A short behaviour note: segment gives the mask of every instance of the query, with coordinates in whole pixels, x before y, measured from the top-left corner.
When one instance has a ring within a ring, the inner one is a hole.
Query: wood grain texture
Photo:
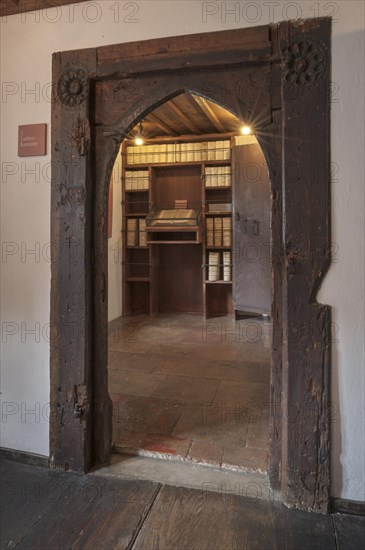
[[[82,66],[82,72],[91,76],[95,71],[96,51],[88,50],[79,54],[72,52],[53,55],[53,72],[52,139],[51,240],[53,247],[53,259],[51,271],[51,326],[52,334],[51,357],[51,403],[50,460],[53,467],[82,471],[87,471],[91,463],[91,441],[92,437],[91,422],[92,413],[91,402],[91,390],[92,382],[90,365],[91,341],[86,335],[90,332],[91,322],[89,277],[91,262],[91,215],[92,178],[89,161],[90,128],[88,117],[88,103],[86,99],[77,105],[64,105],[58,94],[58,82],[70,80],[71,71]],[[84,84],[84,91],[88,98],[88,83]],[[83,88],[79,84],[78,93]],[[80,414],[76,413],[77,406]]]
[[[266,159],[270,175],[271,189],[271,211],[270,222],[271,244],[270,249],[271,279],[271,309],[270,313],[272,321],[271,348],[270,435],[270,457],[269,470],[272,489],[280,490],[281,484],[281,447],[283,414],[282,409],[282,356],[283,334],[282,282],[283,271],[282,212],[283,189],[282,174],[282,137],[281,133],[282,115],[281,109],[277,109],[273,113],[272,123],[266,127],[266,136],[261,136],[259,141]],[[273,82],[280,82],[278,75],[278,67],[274,67]]]
[[[36,549],[54,548],[59,550],[68,548],[81,549],[127,549],[134,538],[159,490],[159,484],[142,481],[130,481],[106,478],[91,475],[85,476],[20,465],[16,467],[12,464],[4,466],[7,473],[7,500],[3,507],[2,540],[2,548]]]
[[[277,503],[246,499],[236,496],[163,486],[161,490],[133,546],[133,550],[187,550],[219,550],[223,549],[242,550],[291,550],[298,548],[309,550],[336,550],[336,545],[332,521],[330,517],[289,510]]]
[[[105,46],[98,48],[98,65],[101,67],[105,64],[112,62],[116,63],[123,59],[130,59],[135,61],[144,57],[152,57],[156,56],[162,60],[165,57],[172,57],[181,54],[187,55],[204,52],[214,52],[218,50],[229,50],[235,47],[241,50],[248,45],[247,50],[251,50],[254,44],[258,50],[265,50],[270,46],[269,31],[269,27],[265,26],[260,26],[252,28],[224,31],[219,33],[213,32],[199,34],[185,35],[158,39],[154,39],[142,42],[139,41],[115,45]]]
[[[317,303],[316,295],[330,264],[330,105],[328,92],[330,79],[330,56],[328,51],[331,37],[331,20],[314,21],[309,20],[301,25],[291,24],[289,30],[289,40],[281,42],[284,50],[288,44],[311,44],[313,49],[323,49],[322,72],[314,83],[293,84],[285,80],[287,73],[283,73],[283,163],[285,167],[285,192],[283,196],[285,272],[283,278],[284,317],[283,322],[284,337],[283,358],[283,415],[287,420],[283,422],[282,445],[283,487],[285,497],[288,502],[300,502],[303,507],[327,511],[329,496],[329,438],[330,414],[329,405],[331,318],[330,307]]]
[[[260,500],[254,497],[260,493],[260,487],[252,484],[242,485],[241,492],[249,497],[211,492],[204,486],[199,490],[160,485],[145,481],[127,480],[116,477],[74,474],[21,464],[3,459],[1,463],[2,497],[1,548],[38,549],[87,549],[172,550],[293,550],[299,548],[305,550],[352,550],[364,547],[365,518],[343,514],[325,515],[289,509],[277,502]]]
[[[84,470],[93,462],[105,461],[109,453],[111,432],[111,404],[107,391],[107,244],[108,188],[113,166],[121,141],[146,114],[183,91],[190,90],[226,108],[243,121],[254,121],[269,167],[273,185],[272,217],[273,237],[279,237],[273,246],[272,257],[276,270],[274,274],[272,392],[273,400],[271,430],[271,473],[289,505],[326,511],[328,506],[329,480],[329,425],[330,309],[316,302],[317,293],[330,262],[330,138],[328,89],[330,76],[331,21],[327,17],[272,26],[171,38],[55,54],[53,78],[56,90],[59,75],[72,62],[88,66],[90,84],[85,102],[69,110],[54,102],[52,114],[52,238],[56,259],[52,264],[51,327],[51,395],[53,411],[51,423],[51,461],[57,467]],[[324,63],[318,63],[315,76],[306,74],[308,60],[304,50],[308,44],[312,51],[324,52]],[[68,329],[70,324],[78,328],[78,338],[70,340]],[[79,246],[77,260],[73,261],[69,250],[75,242]],[[70,168],[70,160],[75,160],[78,168],[73,174]],[[76,405],[82,413],[72,418]],[[60,182],[56,167],[62,167]]]
[[[350,550],[364,548],[365,544],[365,516],[351,516],[343,514],[334,514],[333,517],[338,545],[341,550]]]

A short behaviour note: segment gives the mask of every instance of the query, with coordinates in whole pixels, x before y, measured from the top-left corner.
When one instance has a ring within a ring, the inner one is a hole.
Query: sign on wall
[[[18,128],[18,157],[39,156],[46,155],[46,132],[47,126],[44,122],[40,124],[20,125]]]

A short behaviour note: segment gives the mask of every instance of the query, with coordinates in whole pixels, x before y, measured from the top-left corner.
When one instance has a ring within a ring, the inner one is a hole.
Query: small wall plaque
[[[22,125],[18,127],[18,157],[39,156],[46,155],[46,131],[47,125],[44,123],[38,124]]]

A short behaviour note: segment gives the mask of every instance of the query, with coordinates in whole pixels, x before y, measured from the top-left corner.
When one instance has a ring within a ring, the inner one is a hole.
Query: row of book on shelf
[[[146,222],[145,218],[129,218],[127,221],[127,247],[134,246],[145,247],[147,246],[146,229]]]
[[[137,171],[125,171],[125,191],[132,190],[149,190],[149,170],[139,170]]]
[[[230,216],[225,217],[212,217],[206,218],[206,245],[209,249],[209,247],[230,247],[232,244],[232,220]]]
[[[205,187],[231,187],[231,166],[205,166]]]
[[[151,145],[132,146],[128,146],[126,150],[126,159],[128,165],[139,164],[169,163],[200,162],[204,161],[227,160],[231,159],[231,147],[230,140],[183,143],[173,143],[167,144],[163,143]]]
[[[232,257],[230,251],[216,252],[210,251],[208,255],[208,281],[214,282],[222,280],[229,283],[232,279]]]
[[[209,166],[205,168],[205,186],[209,188],[212,187],[231,187],[231,166],[215,166],[211,167]],[[125,175],[125,191],[138,190],[149,190],[149,173],[148,168],[144,170],[126,170]]]

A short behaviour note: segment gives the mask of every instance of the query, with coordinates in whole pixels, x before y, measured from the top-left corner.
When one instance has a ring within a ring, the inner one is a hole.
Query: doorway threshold
[[[173,461],[137,455],[121,454],[112,453],[109,464],[95,471],[93,475],[104,477],[115,477],[130,480],[143,480],[156,482],[165,485],[195,489],[203,492],[212,492],[242,496],[256,501],[260,499],[280,501],[280,495],[270,487],[270,482],[267,474],[225,470],[197,464],[192,464],[179,461]]]
[[[213,458],[210,457],[211,447],[208,443],[200,443],[201,448],[206,452],[196,456],[190,454],[189,450],[194,443],[183,438],[162,437],[151,435],[149,439],[145,438],[137,449],[137,447],[128,446],[128,443],[123,445],[113,444],[113,452],[124,455],[139,456],[150,458],[163,460],[171,462],[184,463],[213,468],[217,470],[230,471],[263,475],[267,475],[268,461],[268,452],[264,450],[252,448],[241,448],[239,454],[240,456],[233,461],[226,460],[223,455],[221,459]],[[187,442],[189,446],[188,452],[181,452],[178,444],[183,442],[183,449]]]

